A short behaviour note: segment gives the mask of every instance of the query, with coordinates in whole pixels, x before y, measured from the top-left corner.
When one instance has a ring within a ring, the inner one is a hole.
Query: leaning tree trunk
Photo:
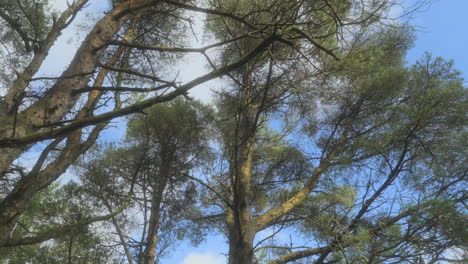
[[[165,188],[170,176],[171,164],[172,159],[173,161],[173,151],[170,147],[165,144],[162,144],[161,149],[161,163],[157,174],[151,174],[153,182],[152,187],[152,194],[149,225],[148,228],[148,232],[144,246],[145,248],[143,253],[144,257],[144,264],[154,264],[155,262],[158,238],[158,233],[160,225],[161,207],[163,200],[163,196]]]
[[[123,4],[113,10],[96,23],[94,27],[84,40],[67,69],[63,72],[62,77],[68,77],[57,80],[53,86],[42,99],[38,101],[28,108],[21,112],[15,113],[6,113],[0,116],[0,121],[2,121],[2,126],[0,130],[0,138],[5,139],[12,137],[19,138],[28,136],[46,130],[48,126],[61,120],[73,107],[80,97],[74,91],[86,87],[92,76],[97,66],[100,55],[107,46],[108,42],[112,40],[121,27],[125,23],[154,1],[150,0],[135,0],[128,4]],[[0,153],[0,173],[5,172],[9,166],[27,147],[23,145],[16,147],[4,147]],[[14,90],[15,94],[20,93],[14,85],[10,90]],[[13,102],[18,99],[12,99]]]
[[[161,166],[160,172],[159,179],[155,179],[155,184],[153,184],[153,195],[151,203],[150,219],[149,224],[149,228],[145,243],[144,258],[144,264],[154,264],[155,260],[158,238],[158,233],[160,224],[161,206],[163,195],[167,180],[169,169],[165,164]]]
[[[73,78],[64,78],[57,81],[44,99],[34,104],[23,112],[18,114],[18,118],[12,128],[8,126],[0,132],[7,133],[15,132],[19,136],[26,136],[31,133],[40,131],[41,124],[59,121],[73,106],[78,98],[72,91],[87,86],[90,76],[81,74],[92,71],[96,68],[100,50],[111,40],[125,22],[135,15],[124,11],[129,8],[121,7],[115,9],[99,21],[80,47],[70,65],[63,75],[68,76],[78,76]],[[20,180],[9,194],[0,201],[0,246],[4,245],[8,240],[17,222],[18,217],[23,213],[33,196],[38,192],[48,186],[62,174],[75,160],[79,156],[93,144],[100,132],[105,125],[103,124],[97,126],[84,143],[80,142],[82,134],[80,130],[75,131],[68,135],[65,147],[57,158],[41,171],[32,171]],[[3,171],[26,147],[21,146],[17,148],[8,148],[0,153],[0,160],[4,166],[0,166]],[[92,109],[91,104],[95,104],[98,97],[98,93],[89,93],[88,102],[76,117],[82,118],[90,114],[88,107]],[[137,1],[142,8],[152,1],[147,0]],[[106,70],[102,78],[97,78],[103,80],[107,72]],[[47,156],[48,152],[43,152]]]

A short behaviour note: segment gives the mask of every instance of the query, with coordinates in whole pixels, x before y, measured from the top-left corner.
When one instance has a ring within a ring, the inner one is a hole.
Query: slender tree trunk
[[[19,104],[22,99],[20,95],[23,94],[30,81],[34,74],[36,74],[48,54],[50,49],[60,35],[65,25],[70,18],[79,11],[82,6],[86,4],[87,0],[80,0],[75,2],[64,11],[58,19],[47,36],[41,44],[38,51],[37,49],[32,60],[24,70],[17,78],[12,85],[5,96],[5,101],[3,105],[0,99],[0,137],[2,135],[14,137],[16,133],[15,125],[13,125],[17,121],[17,113],[18,109],[12,109],[14,103]],[[15,148],[2,148],[0,155],[0,178],[7,171],[10,164],[15,159],[28,148],[26,146]],[[8,132],[10,123],[14,128]]]
[[[143,209],[143,214],[144,216],[143,221],[142,235],[141,233],[140,243],[138,247],[138,254],[137,263],[139,264],[143,263],[144,251],[144,247],[143,242],[146,236],[148,223],[147,218],[148,220],[148,215],[147,196],[146,192],[147,184],[146,180],[144,177],[142,186],[143,192],[142,190],[144,208]]]
[[[111,219],[123,248],[128,262],[128,264],[133,264],[133,259],[129,248],[125,240],[125,238],[118,222],[116,218],[117,217],[112,217]],[[103,198],[101,198],[102,201],[110,213],[113,211],[111,205]]]
[[[234,145],[233,162],[235,163],[231,165],[231,176],[233,184],[233,209],[232,214],[227,214],[231,219],[228,220],[229,258],[229,264],[249,264],[253,263],[253,242],[255,235],[255,231],[250,212],[250,199],[251,179],[252,161],[254,149],[256,127],[255,116],[255,111],[252,100],[249,72],[246,66],[243,81],[244,87],[242,88],[241,103],[239,107],[238,120],[236,139]]]
[[[70,264],[72,263],[73,251],[72,253],[73,249],[73,236],[71,236],[68,244],[68,262],[66,263]]]
[[[149,226],[148,233],[145,243],[144,258],[144,264],[154,264],[154,260],[156,255],[156,251],[158,239],[158,235],[160,215],[160,207],[162,198],[163,188],[159,188],[156,193],[156,188],[152,198],[150,216]]]
[[[170,159],[163,157],[162,162],[159,169],[159,175],[156,175],[152,188],[153,194],[151,202],[150,221],[149,220],[148,233],[145,243],[144,258],[144,264],[154,264],[155,260],[158,238],[158,234],[163,193],[166,186],[167,180],[169,176],[169,167]],[[162,155],[166,155],[164,151],[162,151]]]
[[[229,229],[229,264],[250,264],[253,260],[253,242],[255,235],[254,225],[253,224],[250,213],[250,188],[253,148],[253,142],[249,142],[242,153],[242,157],[246,157],[241,160],[236,177],[234,200],[234,215],[233,224]]]

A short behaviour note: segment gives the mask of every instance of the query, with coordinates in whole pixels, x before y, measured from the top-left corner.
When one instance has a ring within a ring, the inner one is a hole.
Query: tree
[[[105,246],[108,234],[99,230],[98,226],[76,225],[78,221],[86,221],[86,216],[94,213],[100,207],[96,207],[96,200],[88,196],[84,187],[74,182],[70,182],[61,186],[55,184],[40,192],[29,206],[27,211],[20,218],[14,230],[10,244],[0,250],[0,263],[110,263],[117,260],[112,250]],[[39,241],[27,241],[27,237],[33,234],[51,232],[59,226],[72,225],[67,229],[62,229],[63,234],[51,243],[43,244],[38,244]]]
[[[220,201],[213,203],[224,212],[226,229],[222,229],[230,243],[229,263],[251,263],[257,258],[255,252],[269,254],[266,263],[286,263],[308,258],[316,263],[348,261],[353,262],[378,263],[387,261],[410,262],[437,260],[450,249],[465,248],[464,242],[448,230],[458,230],[466,217],[463,210],[466,197],[462,182],[466,181],[465,152],[458,142],[466,136],[462,129],[465,117],[461,109],[466,107],[466,92],[458,73],[451,68],[451,64],[438,58],[434,60],[428,55],[410,69],[404,69],[400,49],[389,48],[395,43],[393,35],[391,39],[377,40],[367,39],[361,51],[339,62],[335,73],[341,84],[337,85],[336,80],[310,91],[314,96],[301,106],[305,119],[298,123],[300,143],[310,142],[308,147],[291,148],[295,138],[288,137],[286,131],[271,132],[266,119],[279,111],[298,112],[293,104],[275,105],[274,112],[260,112],[258,105],[251,102],[249,106],[230,94],[223,95],[221,107],[224,119],[230,121],[220,125],[225,132],[223,140],[224,158],[229,165],[229,170],[218,172],[218,184],[214,189],[225,190],[223,194],[214,196]],[[284,229],[293,228],[314,243],[294,245],[302,240],[292,240],[289,245],[275,243],[261,246],[269,240],[261,240],[255,245],[255,234],[267,228],[276,230],[272,237]],[[259,116],[251,133],[251,141],[244,140],[240,131],[246,128],[241,117],[249,107]],[[317,114],[313,104],[315,100],[329,103],[329,112]],[[235,158],[248,142],[252,142],[249,151],[251,158],[247,164],[241,160],[249,155],[243,153]],[[438,147],[458,149],[449,159]],[[239,186],[238,178],[244,179],[245,186]],[[245,200],[243,206],[239,205],[238,196]],[[444,164],[444,173],[437,164]],[[251,95],[250,100],[255,101],[259,98]],[[241,91],[247,87],[242,81]]]
[[[442,143],[448,134],[460,139],[464,137],[460,129],[452,126],[456,123],[463,124],[464,118],[457,109],[466,104],[466,93],[456,72],[452,70],[450,64],[437,59],[433,61],[427,56],[407,73],[390,70],[387,63],[380,75],[390,77],[381,79],[372,75],[370,86],[360,82],[356,87],[364,92],[345,108],[353,111],[338,114],[337,119],[331,118],[329,134],[345,133],[335,140],[322,136],[321,147],[346,142],[339,155],[334,155],[332,164],[328,164],[326,172],[317,179],[315,190],[322,191],[323,195],[314,195],[293,214],[302,218],[305,231],[323,244],[327,245],[286,254],[271,263],[286,263],[305,256],[317,255],[316,262],[321,263],[327,259],[334,260],[345,258],[349,261],[383,262],[388,261],[409,262],[418,261],[422,254],[424,259],[436,258],[452,247],[465,247],[454,238],[440,232],[448,222],[444,220],[430,220],[433,211],[444,210],[454,221],[451,229],[459,226],[455,219],[463,219],[463,201],[465,197],[461,182],[466,170],[457,165],[446,168],[451,176],[433,170],[437,161],[444,163],[443,153],[434,149],[449,142]],[[397,80],[395,73],[403,74],[406,85],[399,83],[400,89],[396,89],[390,80]],[[372,72],[376,74],[377,65],[370,63]],[[463,162],[462,154],[457,160]],[[371,71],[364,71],[366,77]],[[437,178],[444,179],[442,184]],[[342,98],[346,101],[354,99]],[[411,194],[406,198],[405,193]]]
[[[256,233],[274,224],[296,206],[303,202],[311,190],[311,186],[302,190],[291,204],[283,204],[266,213],[261,209],[259,217],[253,217],[252,212],[253,198],[251,193],[264,190],[265,186],[255,188],[252,184],[274,176],[275,170],[281,167],[286,160],[274,162],[264,173],[273,175],[255,175],[258,171],[254,164],[268,165],[268,158],[255,160],[257,155],[256,145],[258,144],[267,149],[277,147],[278,142],[272,144],[257,138],[269,117],[290,107],[294,113],[294,106],[308,90],[302,83],[313,78],[320,79],[329,71],[325,68],[338,58],[333,49],[338,45],[335,39],[347,26],[339,22],[341,18],[351,19],[352,15],[350,3],[340,2],[306,3],[299,5],[295,2],[286,2],[279,4],[273,1],[262,1],[254,3],[243,1],[241,5],[238,1],[219,1],[214,5],[221,4],[240,13],[253,9],[258,10],[267,10],[263,13],[259,11],[255,16],[249,17],[249,24],[280,24],[295,25],[312,21],[321,26],[313,27],[309,25],[302,28],[292,26],[290,30],[299,36],[305,36],[305,41],[296,38],[287,42],[276,43],[269,48],[269,52],[246,64],[229,75],[232,82],[232,88],[224,93],[221,100],[226,113],[221,118],[226,119],[233,118],[228,124],[223,124],[225,156],[229,165],[228,176],[231,186],[225,186],[224,190],[233,190],[228,194],[224,195],[227,232],[230,247],[229,256],[229,263],[251,263],[254,258],[254,240]],[[222,18],[214,17],[209,21],[210,28],[218,38],[230,38],[245,30],[244,25],[235,21],[226,21]],[[221,61],[240,57],[258,41],[248,39],[234,42],[223,55]],[[308,67],[303,67],[305,61],[322,68],[321,76]],[[344,47],[340,52],[353,54],[353,50]],[[304,158],[298,157],[297,163],[290,167],[299,166]],[[365,30],[368,25],[362,24],[356,30]],[[320,35],[320,42],[316,42],[312,36]],[[351,36],[349,42],[354,43],[359,39]],[[282,175],[283,178],[294,178],[294,175]],[[374,10],[379,15],[382,11],[379,7]],[[277,138],[285,135],[281,131]],[[261,137],[270,137],[262,133]],[[285,152],[294,150],[286,148]]]
[[[429,197],[423,192],[419,194],[422,201],[415,204],[409,201],[387,207],[399,207],[394,211],[377,213],[397,216],[360,225],[361,219],[380,210],[373,211],[371,205],[386,195],[385,190],[394,188],[395,181],[413,167],[424,166],[424,158],[419,159],[427,151],[431,152],[428,142],[451,130],[438,122],[442,119],[458,119],[458,132],[463,122],[458,109],[465,104],[461,80],[449,65],[437,59],[426,58],[411,70],[403,69],[403,57],[411,39],[407,28],[396,28],[393,24],[374,33],[350,35],[346,41],[350,44],[335,52],[340,59],[334,62],[336,55],[327,53],[337,44],[335,40],[324,38],[319,50],[324,53],[306,57],[301,52],[295,53],[288,49],[288,44],[278,43],[269,48],[269,53],[259,57],[228,75],[231,87],[220,94],[221,123],[219,128],[223,136],[220,147],[224,152],[219,163],[222,168],[213,173],[218,179],[211,182],[217,191],[207,199],[217,199],[210,204],[218,208],[217,216],[225,216],[220,225],[229,242],[229,263],[254,263],[256,250],[277,250],[277,260],[270,259],[271,263],[285,263],[312,256],[319,256],[314,260],[320,264],[328,258],[338,262],[341,252],[351,246],[374,247],[368,256],[355,252],[356,260],[367,258],[370,262],[391,259],[407,260],[419,258],[422,250],[427,258],[432,251],[412,248],[423,246],[402,243],[406,238],[395,239],[399,244],[386,241],[387,245],[377,250],[377,243],[364,246],[366,237],[357,230],[374,239],[381,239],[382,234],[392,228],[398,228],[401,222],[428,210],[435,210],[431,204],[440,202],[439,198]],[[294,246],[270,245],[258,248],[254,243],[256,234],[268,228],[281,229],[288,226],[298,228],[303,225],[302,232],[307,232],[326,245],[293,252]],[[294,113],[302,113],[296,126],[310,135],[301,142],[309,141],[311,149],[295,148],[287,141],[289,129],[271,133],[268,120],[280,117],[286,111],[288,120],[281,120],[281,124],[290,124]],[[285,19],[303,17],[323,18],[326,8],[300,10],[296,16],[290,13],[291,7],[278,4],[217,1],[235,10],[249,9],[251,4],[258,10],[282,9]],[[243,25],[214,17],[210,22],[210,29],[220,38],[229,38],[243,30]],[[220,61],[241,56],[254,41],[236,41],[223,55]],[[283,17],[260,16],[260,11],[249,23],[271,23],[294,24],[298,21],[280,21]],[[453,245],[446,240],[442,243],[434,237],[423,241],[430,241],[440,254]],[[313,69],[297,66],[302,58],[323,66],[314,76]],[[337,4],[331,8],[338,17],[348,14],[350,6]],[[433,103],[426,87],[433,87],[430,93],[442,93],[448,101]],[[368,173],[364,166],[378,171],[365,183],[358,178]],[[455,190],[460,199],[450,205],[456,212],[461,205],[464,195]],[[450,184],[456,184],[466,175],[461,169]],[[425,204],[426,210],[404,211],[401,207],[425,207],[420,204]],[[420,235],[412,232],[413,222],[406,231],[412,240]],[[334,30],[336,21],[325,18],[321,25],[330,25]],[[418,229],[430,230],[440,228],[423,223]],[[377,177],[387,178],[380,187],[374,187]],[[433,75],[438,80],[420,79],[419,75]],[[317,188],[323,188],[324,195],[312,195]],[[348,174],[348,180],[341,179],[341,174]],[[323,177],[333,181],[325,185]],[[399,253],[385,256],[389,251]],[[419,94],[416,100],[410,93]],[[311,34],[300,31],[301,36]],[[453,219],[463,219],[460,214]],[[318,154],[306,155],[312,151]],[[330,224],[330,218],[337,223]]]
[[[159,263],[160,257],[167,254],[175,239],[189,239],[195,242],[199,240],[200,227],[191,223],[189,215],[198,210],[196,206],[197,191],[190,175],[191,171],[196,170],[209,155],[207,137],[211,116],[210,109],[199,102],[176,99],[167,104],[154,106],[147,109],[144,115],[132,116],[129,122],[126,142],[117,147],[112,147],[94,154],[92,158],[79,166],[79,171],[90,195],[100,201],[102,207],[112,212],[130,193],[132,202],[126,210],[126,214],[113,218],[112,222],[129,263]],[[142,239],[129,239],[137,236]],[[129,229],[128,226],[137,226]]]

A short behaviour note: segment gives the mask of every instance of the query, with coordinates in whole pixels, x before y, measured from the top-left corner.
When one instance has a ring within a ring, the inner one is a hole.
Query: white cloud
[[[211,71],[212,69],[209,65],[207,59],[202,54],[194,53],[188,53],[177,64],[175,70],[179,72],[178,81],[186,83]],[[205,16],[200,14],[195,14],[191,17],[193,24],[192,29],[188,30],[187,41],[187,46],[197,48],[206,45],[214,43],[206,42],[208,36],[206,34],[204,24]],[[222,87],[223,83],[218,78],[204,83],[190,90],[188,95],[205,103],[211,103],[214,94],[213,91],[219,90],[219,87]],[[207,53],[212,59],[216,57],[212,50],[209,50]]]
[[[217,255],[211,252],[207,252],[203,253],[191,253],[185,257],[181,264],[224,264],[226,263],[225,258],[219,255]]]

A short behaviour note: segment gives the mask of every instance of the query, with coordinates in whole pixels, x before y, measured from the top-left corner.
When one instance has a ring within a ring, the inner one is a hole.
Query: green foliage
[[[53,15],[47,0],[23,0],[19,1],[13,0],[2,0],[0,3],[0,43],[2,43],[2,48],[0,48],[0,81],[7,88],[16,78],[15,69],[17,74],[21,69],[23,69],[30,59],[32,54],[38,47],[41,41],[43,41],[51,25]]]
[[[63,185],[55,184],[37,194],[33,203],[29,204],[27,211],[20,217],[18,226],[14,230],[12,239],[33,236],[40,232],[52,230],[60,225],[73,224],[92,215],[100,214],[98,210],[93,204],[89,197],[84,196],[83,187],[78,185],[74,181]],[[0,249],[0,263],[11,264],[34,263],[77,263],[95,264],[112,261],[111,252],[102,245],[105,239],[103,234],[97,232],[87,226],[83,226],[70,231],[66,234],[61,234],[62,236],[47,243],[6,248]]]
[[[48,0],[26,0],[22,1],[10,0],[3,0],[0,6],[0,11],[1,17],[5,19],[1,23],[9,23],[9,26],[2,27],[0,31],[0,36],[2,43],[9,43],[20,52],[28,53],[29,51],[27,46],[32,45],[34,46],[28,48],[34,48],[37,42],[43,40],[51,22],[52,15],[49,10]]]
[[[146,110],[144,114],[132,116],[128,123],[126,139],[124,144],[105,146],[101,149],[97,148],[89,160],[77,166],[88,194],[98,200],[98,205],[105,210],[110,210],[121,204],[123,199],[132,193],[132,200],[129,208],[112,223],[114,227],[119,226],[123,235],[137,234],[140,239],[139,243],[132,253],[135,261],[141,258],[148,239],[148,231],[138,228],[142,225],[156,224],[158,237],[156,251],[158,259],[171,253],[171,247],[178,240],[188,240],[196,244],[204,238],[203,227],[193,220],[199,212],[197,197],[198,189],[194,182],[190,179],[192,170],[198,169],[210,156],[210,149],[208,143],[209,130],[213,113],[210,108],[196,101],[190,101],[182,99],[177,99],[165,104],[156,105]],[[130,240],[124,239],[121,244],[134,243]]]
[[[127,133],[130,140],[135,139],[142,140],[148,133],[158,138],[161,144],[165,141],[171,141],[171,143],[180,145],[180,147],[199,144],[206,137],[202,131],[206,129],[210,121],[212,114],[210,109],[197,102],[188,102],[183,99],[176,99],[166,104],[158,104],[148,110],[144,115],[130,120]]]

